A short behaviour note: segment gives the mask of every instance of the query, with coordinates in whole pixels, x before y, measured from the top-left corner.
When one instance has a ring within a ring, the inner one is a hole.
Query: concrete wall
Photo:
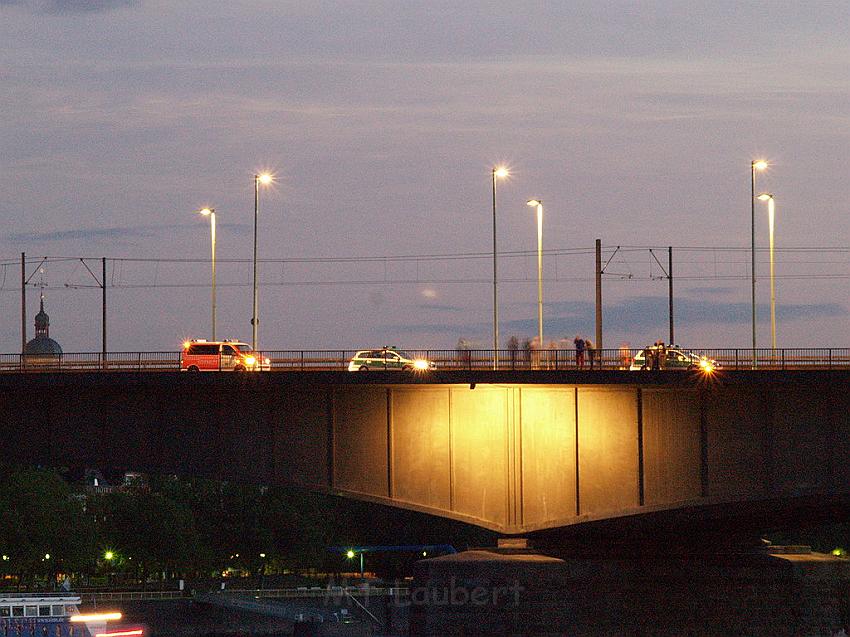
[[[715,381],[697,383],[689,373],[561,373],[561,383],[543,382],[552,376],[499,374],[498,382],[478,374],[451,373],[415,379],[399,374],[265,374],[41,374],[0,376],[0,451],[5,458],[36,464],[109,466],[265,482],[293,482],[460,519],[505,532],[523,532],[630,514],[729,501],[850,493],[850,397],[845,391],[850,374],[730,373]]]

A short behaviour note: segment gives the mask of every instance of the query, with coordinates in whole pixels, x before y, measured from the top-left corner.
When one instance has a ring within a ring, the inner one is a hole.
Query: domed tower
[[[40,302],[40,311],[35,317],[35,337],[27,343],[24,349],[24,355],[29,356],[57,356],[62,354],[62,348],[57,342],[49,337],[49,316],[44,309],[44,297],[42,294]]]

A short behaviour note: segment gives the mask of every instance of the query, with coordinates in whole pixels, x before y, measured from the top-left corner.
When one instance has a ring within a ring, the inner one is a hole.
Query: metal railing
[[[361,597],[376,596],[404,596],[408,594],[408,587],[389,587],[383,586],[379,587],[365,586],[331,586],[329,587],[304,587],[277,589],[229,589],[221,592],[237,594],[248,595],[258,598],[286,599],[295,598],[322,598],[338,596],[357,596]]]
[[[406,587],[374,587],[334,586],[332,587],[305,587],[278,589],[241,589],[237,588],[212,591],[207,594],[214,595],[243,595],[256,598],[281,599],[324,598],[342,596],[366,597],[373,596],[389,596],[404,597],[409,593]],[[167,600],[192,597],[193,592],[188,590],[161,590],[157,591],[84,591],[78,594],[83,604],[98,604],[110,602]],[[69,597],[69,594],[29,594],[19,593],[5,597],[17,597],[30,596],[36,598],[59,597]],[[77,597],[71,593],[71,597]]]
[[[167,590],[165,591],[132,591],[88,592],[79,593],[82,603],[87,604],[98,604],[106,602],[117,602],[139,600],[156,600],[179,599],[187,596],[188,592],[176,590]]]
[[[0,372],[73,372],[110,371],[159,372],[180,370],[180,352],[108,352],[105,357],[101,352],[45,355],[0,354]],[[717,362],[720,370],[737,370],[850,369],[850,348],[761,348],[756,350],[743,348],[676,348]],[[636,367],[631,364],[642,349],[617,348],[588,351],[581,356],[573,349],[499,350],[497,369],[503,371],[625,370]],[[344,371],[358,350],[275,350],[260,352],[261,357],[270,359],[270,369],[274,372],[299,371]],[[494,351],[485,349],[467,350],[447,349],[408,350],[407,354],[433,362],[436,370],[494,370]],[[387,361],[368,365],[370,371],[392,368]],[[660,368],[669,367],[662,362]]]
[[[93,353],[73,353],[26,355],[16,354],[0,354],[0,372],[84,371],[178,371],[180,367],[180,352],[108,352],[105,357],[101,352]]]

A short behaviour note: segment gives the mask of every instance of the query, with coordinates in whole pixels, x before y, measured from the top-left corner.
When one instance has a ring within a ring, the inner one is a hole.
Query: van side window
[[[188,354],[193,355],[218,355],[218,345],[200,344],[196,344],[189,347]]]

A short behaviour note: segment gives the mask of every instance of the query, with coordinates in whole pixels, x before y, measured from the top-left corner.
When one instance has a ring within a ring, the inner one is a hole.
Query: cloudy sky
[[[498,241],[501,252],[499,297],[503,337],[535,334],[535,225],[528,197],[544,200],[546,339],[594,333],[594,239],[605,245],[604,345],[641,345],[667,335],[667,286],[648,246],[666,266],[666,246],[673,246],[677,341],[692,346],[749,346],[750,160],[763,155],[773,163],[757,187],[776,194],[779,343],[787,346],[846,345],[850,304],[850,160],[850,4],[843,2],[401,2],[81,0],[0,0],[0,318],[0,351],[20,348],[20,253],[28,253],[29,327],[43,283],[52,335],[69,351],[94,351],[100,348],[100,294],[79,256],[99,275],[99,259],[107,256],[110,350],[174,350],[183,338],[209,335],[209,224],[191,211],[212,204],[219,213],[219,335],[250,339],[253,176],[257,170],[274,170],[278,182],[260,194],[260,345],[270,349],[351,348],[388,344],[412,347],[452,347],[461,336],[487,346],[492,338],[492,251],[491,167],[505,161],[513,175],[499,184]],[[767,251],[758,251],[759,341],[769,343]],[[757,245],[766,249],[768,229],[763,204],[757,207]]]

